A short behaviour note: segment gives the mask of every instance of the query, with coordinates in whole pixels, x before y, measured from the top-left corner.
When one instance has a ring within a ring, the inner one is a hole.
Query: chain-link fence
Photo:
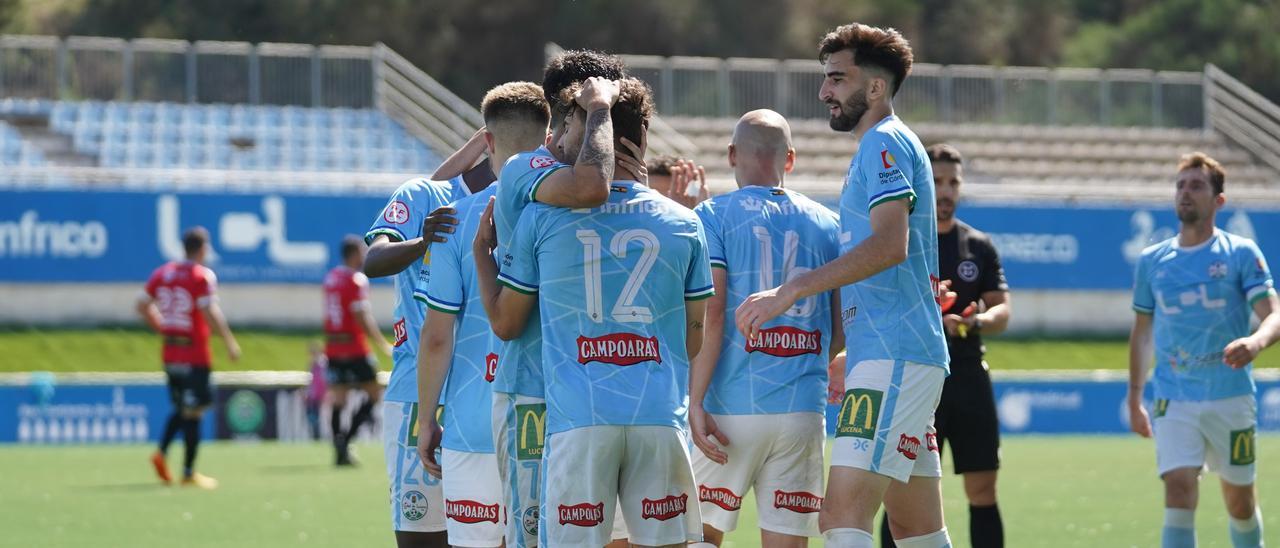
[[[1043,68],[916,64],[895,99],[895,108],[905,117],[916,122],[1200,128],[1204,126],[1204,98],[1201,73],[1123,69]],[[827,108],[816,98],[824,75],[817,60],[779,60],[763,59],[633,56],[623,56],[629,70],[654,88],[660,112],[666,115],[708,117],[734,117],[755,108],[771,108],[793,118],[827,118]]]
[[[128,40],[96,37],[2,36],[0,40],[0,97],[70,100],[99,100],[269,104],[327,107],[374,108],[374,49],[369,47],[285,44],[147,39]]]

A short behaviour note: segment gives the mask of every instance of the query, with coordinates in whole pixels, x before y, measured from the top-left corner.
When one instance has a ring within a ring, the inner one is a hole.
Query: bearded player
[[[1251,376],[1252,362],[1262,350],[1280,340],[1280,306],[1265,259],[1254,241],[1215,228],[1215,215],[1226,203],[1224,170],[1219,163],[1201,152],[1181,157],[1175,182],[1175,210],[1180,223],[1179,234],[1145,249],[1136,268],[1133,307],[1136,313],[1130,339],[1130,378],[1127,400],[1132,431],[1144,437],[1155,436],[1157,469],[1164,484],[1165,510],[1162,545],[1167,548],[1195,547],[1194,521],[1200,474],[1205,467],[1219,475],[1230,523],[1230,542],[1237,548],[1262,546],[1262,521],[1256,495],[1256,388]],[[1153,350],[1155,357],[1153,418],[1142,406],[1142,395]],[[1260,326],[1250,335],[1250,313],[1260,318]]]
[[[736,313],[736,325],[747,338],[758,337],[767,322],[791,309],[799,300],[840,288],[847,352],[845,394],[834,443],[828,484],[819,522],[828,547],[873,547],[873,520],[882,502],[887,507],[894,541],[904,548],[934,548],[951,545],[942,516],[940,485],[941,469],[933,422],[949,363],[939,303],[936,217],[933,178],[928,157],[918,137],[894,113],[892,99],[909,72],[914,57],[909,43],[896,31],[854,23],[839,27],[820,40],[819,55],[825,76],[818,98],[830,107],[832,129],[851,132],[860,141],[840,197],[841,255],[835,261],[749,297]]]
[[[615,506],[620,504],[633,546],[675,546],[702,539],[684,428],[687,396],[688,359],[700,346],[705,298],[713,292],[700,223],[690,211],[634,181],[635,174],[610,162],[604,171],[611,181],[608,202],[600,207],[566,209],[537,204],[525,208],[506,246],[500,249],[502,272],[500,277],[491,254],[496,237],[483,220],[473,250],[485,305],[495,333],[505,339],[517,337],[539,318],[543,329],[542,354],[546,384],[547,430],[540,539],[543,546],[601,546],[610,541]],[[610,84],[621,94],[612,109],[596,94],[607,82],[593,79],[564,91],[564,99],[579,98],[559,145],[572,156],[583,134],[587,135],[578,162],[594,157],[586,150],[603,148],[600,141],[619,135],[641,143],[653,105],[647,86],[633,78]],[[603,130],[593,128],[613,116]],[[539,317],[532,316],[539,300]]]
[[[839,310],[837,291],[807,298],[764,327],[759,338],[746,339],[724,318],[726,309],[733,310],[751,293],[775,287],[776,283],[831,262],[839,254],[839,220],[828,208],[784,187],[785,175],[794,167],[795,157],[788,121],[772,110],[755,110],[744,115],[735,127],[728,157],[740,189],[706,201],[694,208],[705,227],[717,295],[708,300],[706,342],[694,362],[691,383],[690,423],[693,440],[701,451],[693,456],[706,543],[719,546],[724,533],[735,530],[746,490],[755,489],[762,546],[805,547],[809,536],[818,536],[818,513],[821,503],[827,379],[827,364],[843,346],[843,334],[835,312]]]

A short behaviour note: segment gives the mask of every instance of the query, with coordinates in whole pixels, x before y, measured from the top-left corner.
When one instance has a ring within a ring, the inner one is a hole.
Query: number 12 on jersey
[[[642,252],[609,314],[614,321],[629,323],[653,323],[652,311],[647,307],[634,305],[641,284],[656,262],[660,248],[660,242],[652,232],[644,229],[626,229],[615,234],[609,245],[611,254],[620,259],[626,259],[630,242],[639,242]],[[587,312],[595,323],[603,323],[602,264],[603,241],[596,230],[585,229],[576,231],[577,238],[583,245],[584,280]]]

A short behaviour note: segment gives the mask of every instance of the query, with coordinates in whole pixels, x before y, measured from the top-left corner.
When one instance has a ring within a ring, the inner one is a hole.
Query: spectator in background
[[[647,161],[648,184],[650,188],[690,209],[711,197],[706,182],[706,173],[704,167],[684,158],[667,155],[661,155]]]
[[[327,390],[326,376],[327,372],[327,358],[324,352],[324,348],[318,341],[312,341],[307,345],[311,359],[309,367],[311,376],[309,384],[304,395],[307,417],[312,439],[320,439],[321,433],[319,422],[320,409],[324,402]]]

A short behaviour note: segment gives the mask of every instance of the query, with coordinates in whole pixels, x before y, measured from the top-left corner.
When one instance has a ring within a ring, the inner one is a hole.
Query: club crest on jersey
[[[445,500],[446,517],[460,523],[471,524],[486,522],[498,523],[499,519],[498,504],[486,505],[470,500]]]
[[[654,519],[660,521],[665,521],[685,513],[687,509],[687,494],[682,494],[678,495],[672,495],[655,500],[644,498],[642,500],[642,519]]]
[[[538,155],[530,158],[530,167],[534,169],[538,169],[550,167],[556,163],[555,159],[551,157]]]
[[[657,337],[642,337],[638,335],[629,333],[616,333],[597,337],[578,336],[577,343],[579,352],[578,362],[584,365],[592,361],[622,366],[629,366],[648,361],[661,362]]]
[[[819,496],[811,493],[801,491],[795,492],[791,492],[779,490],[775,490],[774,497],[774,508],[787,510],[798,513],[815,513],[820,512],[823,499]]]
[[[821,350],[821,330],[806,331],[792,326],[779,326],[762,330],[755,336],[748,339],[745,343],[745,350],[749,353],[758,352],[777,357],[793,357],[808,354],[818,355]]]
[[[1228,273],[1228,267],[1226,263],[1222,261],[1216,261],[1208,266],[1208,274],[1211,278],[1218,279],[1225,278]]]
[[[979,273],[978,265],[970,260],[964,260],[957,267],[957,274],[963,281],[970,282],[977,280]]]
[[[492,383],[495,379],[499,358],[496,353],[488,353],[485,358],[485,362],[486,366],[484,379],[485,378],[486,382]]]
[[[409,221],[409,210],[407,205],[401,201],[394,201],[385,208],[383,218],[386,222],[394,224],[403,224]]]
[[[705,502],[717,505],[726,511],[736,511],[741,508],[742,498],[734,493],[728,488],[710,488],[704,485],[699,485],[699,498],[700,502]]]
[[[559,523],[562,525],[572,525],[580,527],[592,527],[603,523],[604,518],[603,503],[581,503],[574,505],[559,505],[558,510]]]
[[[395,340],[394,345],[395,347],[399,347],[407,341],[407,335],[406,320],[402,318],[393,325],[393,332]]]
[[[915,461],[921,448],[921,442],[918,438],[904,434],[901,434],[897,450],[907,458]]]

